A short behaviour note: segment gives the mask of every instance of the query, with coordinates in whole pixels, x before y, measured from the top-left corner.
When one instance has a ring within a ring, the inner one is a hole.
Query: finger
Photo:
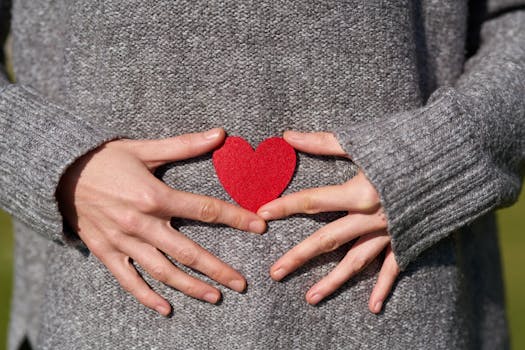
[[[385,248],[390,243],[390,238],[386,232],[382,232],[369,234],[365,237],[361,237],[350,250],[342,261],[330,273],[317,283],[307,292],[306,297],[307,302],[313,305],[318,303],[325,298],[330,295],[351,278],[361,271],[373,261]]]
[[[340,211],[363,211],[368,212],[376,210],[381,205],[379,196],[373,185],[368,181],[363,173],[359,172],[356,176],[342,185],[335,185],[308,189],[293,193],[276,199],[262,206],[257,212],[259,216],[266,220],[273,220],[299,213],[312,214],[321,212]]]
[[[356,213],[357,214],[351,214],[328,224],[317,231],[293,248],[284,255],[271,267],[270,274],[274,280],[280,280],[290,273],[294,271],[308,261],[316,256],[336,249],[342,245],[360,236],[380,230],[385,228],[384,222],[375,216]]]
[[[164,139],[146,140],[131,140],[126,144],[133,149],[138,158],[148,163],[149,166],[156,167],[166,163],[195,157],[201,155],[210,151],[217,147],[224,140],[225,134],[223,128],[215,128],[205,132],[197,133],[192,133]]]
[[[176,267],[158,250],[149,244],[141,242],[137,240],[129,241],[122,247],[126,254],[132,257],[140,265],[144,268],[147,273],[157,280],[176,289],[189,296],[214,304],[218,302],[221,296],[220,291],[202,281],[187,274]]]
[[[352,190],[341,185],[330,186],[307,189],[278,198],[264,205],[258,209],[257,214],[266,220],[273,220],[299,213],[312,214],[323,212],[336,211],[348,211],[354,198],[349,192]]]
[[[255,233],[263,233],[266,229],[266,222],[260,217],[251,211],[215,198],[176,190],[169,188],[162,200],[162,205],[167,209],[166,216],[183,218],[212,223],[220,223],[238,229]]]
[[[332,133],[324,132],[319,132],[303,133],[295,131],[286,131],[283,135],[283,137],[291,146],[300,151],[307,153],[320,155],[347,156],[346,152],[342,148],[336,138]]]
[[[124,290],[125,290],[135,297],[139,302],[165,316],[169,315],[171,308],[170,304],[158,294],[151,289],[137,272],[135,268],[130,262],[128,257],[121,253],[113,253],[113,254],[104,256],[101,260],[109,270],[115,277]]]
[[[180,263],[202,273],[221,284],[239,292],[245,291],[246,286],[246,281],[242,275],[230,266],[219,259],[199,245],[181,233],[174,229],[167,223],[160,223],[149,235],[146,239],[149,244],[158,248],[171,257]],[[160,273],[161,277],[168,273]]]
[[[385,258],[376,283],[372,292],[369,302],[369,310],[374,313],[379,313],[381,310],[384,302],[390,293],[395,282],[400,272],[400,270],[390,245],[388,245]]]

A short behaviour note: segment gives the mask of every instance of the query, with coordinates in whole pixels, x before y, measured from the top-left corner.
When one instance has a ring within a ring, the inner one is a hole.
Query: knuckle
[[[319,245],[320,249],[324,252],[329,252],[334,250],[338,248],[339,247],[339,243],[335,237],[331,234],[327,232],[324,232],[319,235]]]
[[[141,220],[135,211],[125,211],[121,213],[120,213],[117,219],[117,222],[123,232],[130,233],[135,233],[139,231],[140,231],[141,221]]]
[[[220,281],[224,280],[225,274],[225,270],[217,268],[214,268],[207,274],[210,278],[216,281]]]
[[[314,214],[319,212],[318,202],[315,197],[311,194],[308,194],[303,197],[303,199],[301,203],[303,212],[307,214]]]
[[[325,145],[329,142],[332,141],[332,136],[328,133],[323,132],[319,132],[318,134],[317,132],[317,139],[320,145]]]
[[[195,139],[194,135],[190,134],[184,134],[171,139],[172,143],[171,146],[175,149],[176,149],[178,153],[182,154],[189,155],[191,152],[195,147]]]
[[[351,264],[352,270],[356,273],[362,271],[368,264],[368,260],[364,257],[360,255],[355,255],[351,260]]]
[[[140,141],[132,139],[118,139],[106,143],[102,146],[107,149],[126,150],[130,150],[134,148]]]
[[[201,221],[210,223],[215,222],[219,219],[220,209],[218,204],[215,200],[206,198],[208,199],[203,200],[200,206],[199,213],[199,217]]]
[[[190,145],[192,142],[194,138],[194,135],[190,134],[185,134],[177,137],[176,140],[179,144],[179,145],[184,147]]]
[[[135,290],[135,288],[133,284],[125,279],[121,280],[119,282],[122,288],[127,292],[133,295],[136,295]]]
[[[325,280],[326,283],[325,286],[326,291],[331,292],[335,291],[336,290],[340,287],[341,283],[338,281],[332,278]]]
[[[151,303],[148,303],[149,295],[150,295],[148,290],[144,288],[135,288],[131,287],[133,288],[131,292],[129,293],[131,294],[140,302],[146,306],[147,306]]]
[[[304,255],[298,255],[300,254],[296,255],[292,255],[288,257],[288,267],[297,267],[302,266],[307,260],[308,262],[308,257]]]
[[[147,291],[146,291],[142,288],[140,288],[137,284],[132,282],[125,279],[122,279],[119,283],[124,290],[135,297],[138,300],[143,304],[147,296]]]
[[[168,279],[168,274],[164,266],[160,265],[152,265],[150,269],[150,274],[157,280],[164,283],[167,283]]]
[[[105,231],[107,232],[105,236],[109,243],[113,245],[113,247],[119,247],[125,235],[121,232],[118,230],[113,229]]]
[[[195,282],[190,282],[186,284],[180,289],[186,295],[195,297],[195,296],[199,295],[200,287],[199,289]]]
[[[194,267],[196,264],[198,260],[198,255],[193,249],[189,248],[184,248],[186,249],[180,249],[176,257],[177,261],[186,266],[190,267]]]
[[[89,249],[96,257],[100,259],[101,256],[104,255],[105,249],[106,251],[107,244],[105,241],[97,238],[86,241],[85,242],[85,243]]]
[[[244,226],[244,220],[242,215],[237,213],[235,213],[232,218],[231,221],[230,225],[233,227],[238,228],[243,228]]]
[[[360,205],[362,210],[363,209],[368,210],[376,208],[380,203],[380,200],[379,195],[373,185],[369,184],[368,184],[362,187],[362,189],[360,198],[361,198]]]
[[[144,213],[150,213],[158,211],[159,204],[158,206],[159,200],[157,192],[153,190],[148,188],[137,194],[134,200],[135,205],[138,210]]]

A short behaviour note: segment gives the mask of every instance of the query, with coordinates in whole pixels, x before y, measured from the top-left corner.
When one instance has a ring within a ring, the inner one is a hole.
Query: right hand
[[[266,222],[250,211],[214,198],[175,190],[165,184],[153,175],[156,168],[166,163],[195,157],[213,150],[223,141],[225,134],[224,129],[213,129],[203,133],[188,134],[172,138],[155,140],[118,140],[109,142],[80,158],[68,168],[62,178],[57,191],[57,197],[63,215],[89,249],[109,270],[116,278],[122,287],[134,296],[138,301],[164,315],[171,313],[171,305],[149,287],[136,270],[132,261],[143,267],[152,277],[190,296],[215,304],[221,297],[220,291],[208,284],[183,272],[170,262],[164,253],[184,265],[201,272],[216,281],[240,293],[246,288],[246,281],[241,274],[175,229],[170,224],[170,218],[176,217],[223,224],[242,230],[261,233],[266,229]]]

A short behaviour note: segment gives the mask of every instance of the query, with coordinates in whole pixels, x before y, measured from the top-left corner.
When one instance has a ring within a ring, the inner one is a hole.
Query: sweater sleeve
[[[356,164],[360,166],[379,192],[388,220],[388,228],[392,241],[392,249],[402,270],[422,252],[457,229],[496,208],[512,204],[519,195],[525,155],[525,11],[516,10],[487,21],[482,25],[480,49],[465,63],[464,72],[454,86],[441,88],[434,92],[425,106],[414,110],[394,114],[382,119],[364,122],[336,132],[339,141]]]
[[[36,90],[8,83],[0,92],[0,184],[2,188],[0,202],[1,207],[19,220],[27,224],[37,232],[52,240],[63,242],[66,237],[63,233],[63,221],[57,205],[55,194],[60,178],[69,165],[73,163],[76,159],[102,144],[119,136],[108,130],[91,124],[81,116],[77,116],[44,99]]]
[[[107,141],[119,137],[115,133],[100,126],[90,124],[89,119],[71,113],[44,98],[34,89],[10,83],[5,73],[6,69],[2,64],[0,75],[0,207],[44,236],[55,241],[65,242],[67,236],[63,234],[63,221],[54,195],[61,176],[67,167],[74,162],[77,158]],[[2,29],[5,29],[5,21],[8,17],[9,8],[5,0],[0,2],[0,16],[2,20]],[[0,38],[5,39],[5,31],[0,30]],[[3,51],[1,57],[4,64]]]

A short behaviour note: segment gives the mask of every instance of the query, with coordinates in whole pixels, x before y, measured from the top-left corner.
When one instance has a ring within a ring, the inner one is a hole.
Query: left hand
[[[362,270],[386,249],[386,255],[375,286],[369,300],[369,310],[374,313],[379,313],[400,271],[391,248],[390,237],[387,231],[387,221],[377,191],[361,170],[360,170],[355,177],[343,184],[309,189],[284,196],[266,204],[258,209],[258,214],[266,220],[278,219],[298,213],[314,214],[322,212],[347,211],[348,215],[332,222],[323,227],[282,256],[270,269],[270,274],[273,279],[279,281],[314,257],[333,250],[350,241],[357,239],[341,262],[326,276],[314,285],[306,294],[307,302],[314,305],[333,293],[343,284]],[[332,133],[302,133],[289,131],[284,133],[284,139],[297,150],[311,154],[348,157]]]

